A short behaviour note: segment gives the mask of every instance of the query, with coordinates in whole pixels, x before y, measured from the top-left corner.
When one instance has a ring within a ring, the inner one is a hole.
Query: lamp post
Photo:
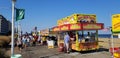
[[[14,17],[15,5],[16,0],[12,0],[12,30],[11,43],[11,56],[15,55],[14,54]]]
[[[113,39],[112,27],[110,27],[111,35],[111,41],[112,49],[113,55],[115,51],[114,50],[114,39],[113,41],[114,37]],[[111,56],[114,58],[114,55]]]

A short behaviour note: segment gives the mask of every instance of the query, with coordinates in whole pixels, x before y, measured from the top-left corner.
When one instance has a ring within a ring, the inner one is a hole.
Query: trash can
[[[12,55],[11,58],[22,58],[22,55],[20,54],[14,54],[16,55]]]

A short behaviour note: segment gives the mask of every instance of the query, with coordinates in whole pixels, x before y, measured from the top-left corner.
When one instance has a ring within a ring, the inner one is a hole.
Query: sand
[[[11,40],[10,36],[0,36],[0,47],[1,47],[5,44],[11,43],[10,42]]]
[[[101,38],[97,39],[99,40],[99,46],[104,48],[108,48],[112,47],[112,42],[114,46],[115,47],[120,47],[120,39],[118,38],[110,39],[112,38]],[[113,39],[113,43],[112,41]]]

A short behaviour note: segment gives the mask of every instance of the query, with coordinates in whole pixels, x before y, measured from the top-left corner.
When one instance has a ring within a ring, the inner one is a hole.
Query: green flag
[[[16,9],[16,21],[24,19],[25,11],[24,9]]]

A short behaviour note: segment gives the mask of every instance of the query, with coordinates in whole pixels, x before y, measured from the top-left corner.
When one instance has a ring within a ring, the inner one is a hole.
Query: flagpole
[[[13,57],[14,53],[14,17],[15,5],[16,0],[12,0],[12,30],[11,43],[11,54]]]

